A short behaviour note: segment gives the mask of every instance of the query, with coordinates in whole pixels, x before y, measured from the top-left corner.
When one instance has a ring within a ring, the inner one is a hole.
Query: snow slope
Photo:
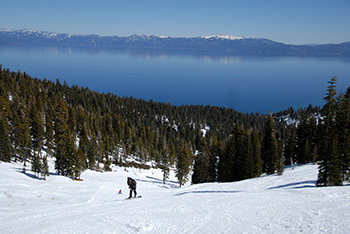
[[[311,165],[297,167],[293,170],[287,168],[283,176],[272,175],[233,183],[214,183],[184,186],[179,188],[172,172],[170,180],[163,186],[161,171],[153,169],[149,170],[130,169],[126,172],[121,168],[114,168],[113,172],[104,173],[92,171],[87,171],[82,174],[83,181],[73,181],[67,178],[53,174],[45,181],[32,178],[28,167],[27,174],[21,173],[22,165],[17,163],[0,163],[0,233],[298,233],[349,233],[350,223],[350,193],[349,186],[320,188],[314,187],[317,176],[317,166]],[[135,178],[138,183],[137,191],[143,198],[127,200],[128,192],[126,182],[128,176]],[[117,193],[122,188],[122,194]]]

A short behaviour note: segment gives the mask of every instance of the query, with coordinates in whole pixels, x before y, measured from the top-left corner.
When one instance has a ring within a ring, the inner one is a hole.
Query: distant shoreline
[[[286,56],[317,57],[350,57],[350,42],[346,42],[338,44],[306,45],[294,45],[286,44],[262,38],[226,37],[220,36],[198,37],[187,38],[181,37],[171,37],[147,35],[132,35],[127,37],[111,36],[87,35],[76,35],[60,33],[53,33],[29,30],[0,30],[0,45],[13,45],[22,46],[26,45],[33,46],[67,46],[74,47],[126,49],[150,50],[161,51],[168,50],[175,51],[209,53],[232,56],[267,56],[265,57]]]

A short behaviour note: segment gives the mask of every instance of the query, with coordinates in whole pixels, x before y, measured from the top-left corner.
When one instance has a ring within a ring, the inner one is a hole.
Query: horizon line
[[[88,36],[109,37],[126,37],[139,36],[156,37],[164,39],[169,38],[188,38],[186,39],[195,38],[199,38],[206,39],[217,38],[229,40],[253,39],[264,39],[273,41],[278,43],[282,43],[288,45],[294,45],[315,46],[321,45],[336,44],[341,44],[345,43],[350,42],[350,39],[346,41],[335,43],[327,42],[329,43],[312,43],[314,42],[309,43],[295,44],[287,43],[278,41],[274,41],[273,39],[261,37],[254,37],[236,36],[224,34],[220,35],[214,35],[216,34],[211,35],[189,36],[188,37],[184,36],[176,36],[162,35],[148,34],[144,34],[134,33],[126,36],[114,35],[103,35],[92,33],[88,34],[70,33],[41,30],[39,30],[26,28],[20,29],[12,29],[0,28],[0,32],[3,31],[28,31],[44,33],[57,34],[62,34],[80,36]]]

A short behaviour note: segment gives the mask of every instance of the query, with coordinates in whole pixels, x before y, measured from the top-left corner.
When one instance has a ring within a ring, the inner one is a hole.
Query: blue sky
[[[127,36],[133,34],[169,35],[175,37],[186,37],[210,35],[224,35],[241,36],[257,38],[267,38],[281,42],[295,44],[320,43],[335,43],[350,41],[350,0],[239,0],[125,0],[121,1],[117,0],[27,0],[1,0],[0,28],[11,29],[30,29],[65,33],[110,35]]]

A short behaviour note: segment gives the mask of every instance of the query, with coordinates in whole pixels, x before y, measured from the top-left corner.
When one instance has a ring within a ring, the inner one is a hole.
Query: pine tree
[[[340,154],[341,165],[342,169],[341,168],[342,177],[343,181],[348,180],[350,175],[350,86],[344,94],[340,95],[338,102],[337,119],[336,118],[337,129],[337,133],[339,141],[338,146],[338,151]]]
[[[229,182],[233,181],[233,171],[235,152],[235,139],[231,133],[231,136],[227,142],[225,146],[225,150],[224,150],[223,154],[220,155],[218,169],[218,181],[223,182]]]
[[[74,108],[71,106],[69,106],[68,109],[69,123],[68,123],[70,131],[71,131],[72,136],[75,136],[77,131],[77,130],[76,113]]]
[[[191,157],[191,152],[188,145],[183,143],[180,147],[179,150],[178,154],[177,152],[176,169],[176,176],[178,179],[179,185],[180,187],[185,184],[188,180],[188,175],[190,171]]]
[[[19,141],[20,139],[19,143],[22,149],[27,148],[32,148],[31,145],[30,136],[29,117],[25,109],[21,109],[20,112],[20,118],[19,133],[20,131],[19,137],[20,135]]]
[[[311,161],[310,156],[311,154],[310,150],[309,135],[309,131],[308,120],[306,114],[303,114],[302,118],[298,126],[296,133],[296,139],[295,150],[297,162],[299,164],[306,164],[310,162]]]
[[[208,174],[209,162],[209,158],[207,154],[203,152],[199,152],[195,157],[195,159],[192,177],[192,183],[195,184],[199,183],[203,183],[207,182]]]
[[[87,168],[86,158],[84,153],[82,149],[80,148],[79,148],[76,154],[76,161],[73,166],[73,176],[74,178],[79,180],[80,178],[81,172]]]
[[[342,143],[342,147],[341,151],[343,152],[342,159],[343,170],[342,171],[344,180],[346,179],[350,181],[350,87],[349,87],[346,92],[345,94],[343,110],[344,115],[343,115],[345,120],[343,124],[344,129],[343,133],[344,135]]]
[[[294,169],[294,164],[296,160],[295,152],[296,142],[296,128],[295,124],[294,124],[290,126],[287,132],[287,137],[284,149],[284,156],[286,161],[285,162],[286,165],[290,164],[293,169]]]
[[[252,162],[249,152],[249,140],[247,132],[238,125],[237,124],[234,128],[233,133],[233,137],[235,138],[234,143],[236,144],[232,147],[234,147],[233,164],[232,171],[233,169],[233,174],[232,181],[237,181],[249,178],[251,178]]]
[[[65,174],[65,159],[67,155],[66,148],[66,139],[68,136],[67,132],[68,130],[67,119],[68,121],[67,111],[64,104],[62,100],[58,100],[55,117],[54,124],[54,155],[56,159],[55,164],[55,168],[58,174],[63,175]]]
[[[104,166],[103,170],[106,171],[112,171],[111,166],[110,168],[111,164],[111,160],[110,160],[108,155],[106,153],[105,158],[103,161]]]
[[[248,133],[237,124],[236,124],[232,132],[230,139],[227,141],[225,151],[220,161],[219,168],[219,181],[224,182],[238,181],[252,177],[253,161],[249,149],[249,140]]]
[[[310,161],[312,161],[315,165],[317,162],[318,157],[317,150],[317,122],[316,118],[312,115],[309,119],[308,123],[309,125],[309,141],[308,143],[310,148],[309,153],[310,151],[310,157],[309,155]]]
[[[44,131],[43,120],[42,111],[37,109],[36,108],[33,104],[30,111],[30,128],[32,143],[33,148],[37,150],[37,151],[41,151],[41,149],[43,145],[44,135]]]
[[[201,137],[199,142],[198,143],[198,152],[195,156],[193,171],[192,178],[192,182],[193,184],[202,183],[208,182],[209,172],[209,164],[210,160],[209,155],[209,150],[208,145],[207,145],[205,140]]]
[[[169,178],[170,170],[170,168],[168,166],[164,165],[162,165],[161,168],[163,175],[163,184],[165,184],[167,179]]]
[[[317,183],[317,186],[329,186],[342,185],[341,172],[341,162],[338,147],[338,141],[336,131],[336,113],[337,107],[336,94],[336,90],[335,90],[337,79],[336,77],[332,77],[330,81],[328,82],[329,84],[327,91],[327,96],[324,98],[326,102],[322,110],[323,122],[319,125],[320,129],[319,133],[321,133],[320,139],[319,150],[319,155],[320,159],[319,164],[319,171]]]
[[[55,123],[54,127],[55,131],[54,139],[55,145],[55,157],[56,159],[55,164],[55,168],[58,174],[66,176],[73,176],[74,173],[73,168],[75,161],[76,157],[76,153],[75,144],[70,132],[68,125],[68,111],[67,106],[62,99],[58,98],[57,102],[55,118]]]
[[[9,135],[8,124],[8,120],[4,111],[4,107],[3,107],[0,105],[1,110],[0,115],[0,161],[10,162],[11,160],[11,144]]]
[[[18,156],[21,150],[20,145],[21,145],[20,140],[20,134],[19,130],[20,120],[17,111],[16,107],[13,106],[15,105],[11,105],[12,114],[10,118],[11,125],[12,125],[10,129],[9,130],[11,144],[13,147],[14,161],[17,162]]]
[[[49,172],[49,168],[47,158],[48,157],[44,156],[42,161],[42,165],[41,172],[43,175],[45,181],[46,179],[46,177],[50,175]]]
[[[267,119],[265,129],[261,152],[263,163],[263,172],[268,173],[266,174],[271,174],[275,173],[277,162],[278,157],[277,154],[278,153],[277,149],[277,141],[274,133],[273,126],[274,123],[272,117],[269,115]]]
[[[300,122],[296,131],[295,146],[294,150],[297,164],[306,164],[311,162],[315,162],[317,157],[316,150],[316,136],[317,128],[316,119],[305,112],[303,112],[302,115]]]
[[[65,151],[66,155],[64,157],[64,161],[65,165],[64,175],[72,178],[75,179],[75,170],[76,168],[80,168],[80,164],[79,166],[80,161],[77,158],[77,151],[74,139],[71,134],[69,129],[67,132],[67,137],[65,138],[65,142],[66,146],[65,147]]]
[[[10,105],[8,99],[9,101],[8,96],[5,88],[5,84],[0,79],[0,161],[10,162],[11,160],[11,153],[12,149],[10,137],[9,124],[9,115],[11,115]],[[0,73],[1,71],[1,64],[0,66]]]
[[[163,183],[164,185],[166,181],[169,177],[170,170],[169,167],[169,155],[167,154],[163,154],[161,158],[161,162],[160,167],[162,171],[163,175]]]
[[[79,147],[85,155],[87,155],[89,147],[90,142],[89,142],[87,130],[85,126],[86,125],[83,125],[80,130],[79,133],[79,139],[80,139],[79,143]]]
[[[25,148],[31,148],[30,134],[29,121],[29,117],[23,104],[22,105],[18,96],[14,96],[14,102],[12,102],[12,118],[11,120],[12,124],[12,128],[10,133],[11,137],[12,144],[14,148],[15,153],[15,157],[17,157],[17,154],[22,157],[22,160],[24,160]]]
[[[97,149],[97,147],[96,138],[94,134],[88,142],[86,157],[86,158],[88,162],[88,168],[92,170],[95,170],[97,167],[97,160],[96,156],[98,152]],[[123,148],[123,152],[125,155],[125,161],[126,159],[126,154]]]
[[[45,134],[44,132],[45,143],[47,154],[47,155],[52,156],[53,154],[53,150],[54,146],[53,137],[54,134],[53,129],[53,123],[51,114],[52,112],[51,108],[49,108],[46,113],[45,116]]]
[[[218,174],[217,176],[218,166],[218,159],[219,159],[222,152],[221,146],[219,144],[215,135],[211,134],[210,138],[209,139],[209,160],[208,177],[207,181],[210,182],[216,182],[217,180]]]
[[[284,171],[284,168],[285,164],[284,166],[285,160],[283,154],[283,141],[281,138],[278,142],[278,146],[277,159],[277,166],[276,164],[277,169],[277,173],[278,175],[282,175]]]
[[[251,134],[250,141],[249,146],[250,144],[250,152],[252,159],[252,170],[251,177],[257,177],[261,175],[262,173],[262,166],[261,151],[261,147],[257,129],[255,125]]]
[[[40,159],[39,154],[34,153],[31,160],[31,170],[34,172],[35,176],[35,177],[39,177],[42,167],[42,165]]]

